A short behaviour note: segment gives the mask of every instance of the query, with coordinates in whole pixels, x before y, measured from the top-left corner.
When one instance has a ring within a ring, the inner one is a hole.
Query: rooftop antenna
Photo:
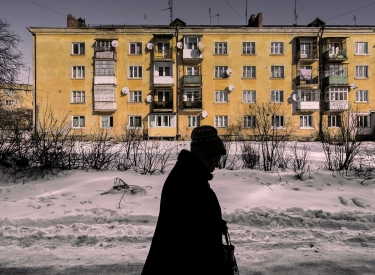
[[[211,24],[211,17],[212,19],[211,14],[211,9],[209,7],[210,20],[210,26]]]
[[[294,14],[295,24],[296,26],[297,24],[297,20],[298,16],[297,13],[296,4],[297,0],[295,0]]]
[[[246,4],[245,15],[246,18],[245,25],[248,24],[247,17],[248,13],[247,10],[247,6],[248,0],[246,0],[245,6]]]
[[[171,22],[172,24],[173,18],[173,0],[169,0],[169,7],[165,9],[161,10],[164,11],[169,9],[170,10],[170,14]]]
[[[355,21],[355,26],[356,24],[356,15],[354,15],[353,21]]]
[[[217,15],[211,16],[211,11],[210,14],[210,26],[211,24],[211,18],[212,18],[217,16],[218,18],[218,26],[219,24],[219,12]]]
[[[144,19],[146,25],[147,23],[147,14],[144,14]]]

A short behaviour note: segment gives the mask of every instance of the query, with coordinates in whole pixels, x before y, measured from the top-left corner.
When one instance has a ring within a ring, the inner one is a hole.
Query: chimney
[[[76,21],[78,21],[78,27],[86,27],[85,23],[85,19],[80,18]]]
[[[256,17],[255,18],[255,14],[252,14],[248,21],[248,26],[251,27],[263,27],[263,20],[262,13],[258,13]]]
[[[68,14],[67,19],[67,27],[69,28],[86,27],[85,20],[85,19],[80,18],[77,20],[72,14]]]

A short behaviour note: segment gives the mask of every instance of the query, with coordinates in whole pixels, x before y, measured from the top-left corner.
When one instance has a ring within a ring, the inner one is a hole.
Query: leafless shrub
[[[242,143],[241,158],[243,163],[243,167],[254,169],[259,168],[260,156],[259,148],[256,144],[255,142],[251,142],[247,141]]]
[[[122,155],[118,158],[117,169],[124,171],[129,169],[132,167],[137,165],[137,157],[139,153],[140,146],[143,139],[143,129],[139,128],[128,127],[127,125],[123,125],[123,133],[120,137],[121,147],[120,151],[121,151]]]
[[[162,140],[145,140],[140,143],[139,149],[139,153],[137,155],[137,163],[135,167],[136,171],[142,174],[153,174],[157,172],[163,173],[168,164],[167,162],[170,155],[173,151],[173,147],[168,143],[163,143]]]
[[[303,175],[308,172],[308,164],[310,160],[310,148],[305,144],[301,147],[297,145],[297,143],[296,142],[292,148],[292,158],[293,156],[291,163],[292,169],[295,174],[296,179],[298,179],[302,180]]]

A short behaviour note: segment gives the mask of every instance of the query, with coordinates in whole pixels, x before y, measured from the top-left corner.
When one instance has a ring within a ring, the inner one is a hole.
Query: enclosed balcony
[[[195,101],[183,101],[183,110],[186,111],[191,111],[202,110],[202,100],[197,100]]]
[[[348,87],[330,87],[326,89],[325,100],[325,109],[328,111],[335,110],[333,111],[348,110]]]
[[[203,60],[202,59],[202,52],[204,48],[204,46],[201,41],[203,37],[199,36],[184,36],[183,41],[183,59],[184,63],[198,63]]]
[[[304,112],[308,112],[315,111],[320,109],[320,90],[300,90],[298,89],[294,98],[296,99],[296,107],[297,111]]]
[[[112,40],[99,40],[95,41],[94,48],[95,54],[95,58],[98,59],[116,59],[116,53],[115,49],[117,49],[111,44],[113,43],[117,43],[116,40],[110,39]]]
[[[173,60],[173,50],[156,50],[156,52],[154,54],[154,61],[166,60],[167,61]]]
[[[101,102],[95,101],[94,104],[94,111],[115,111],[117,109],[117,105],[116,102]]]
[[[186,86],[202,86],[202,75],[187,75],[183,76],[183,85]]]
[[[117,105],[115,101],[115,87],[112,85],[94,85],[94,111],[114,111],[117,109]]]
[[[326,65],[325,72],[325,76],[323,81],[324,85],[329,86],[333,86],[340,85],[347,86],[348,84],[348,64],[335,63],[331,63]]]
[[[340,62],[345,61],[348,59],[347,52],[346,37],[342,38],[328,38],[324,39],[323,44],[324,42],[323,49],[323,57],[326,62]]]
[[[155,62],[154,65],[154,70],[153,83],[154,87],[170,87],[174,86],[173,67],[173,66],[172,62]]]
[[[297,37],[297,41],[296,46],[297,47],[296,58],[298,61],[311,63],[316,61],[319,60],[319,56],[317,38],[315,37]]]
[[[331,101],[329,102],[325,102],[325,110],[328,111],[343,111],[348,110],[348,101]]]

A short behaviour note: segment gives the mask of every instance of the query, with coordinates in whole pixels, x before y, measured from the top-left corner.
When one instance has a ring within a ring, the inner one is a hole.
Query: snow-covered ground
[[[214,178],[210,183],[221,204],[223,216],[228,222],[232,241],[236,247],[236,255],[241,274],[375,274],[375,180],[343,174],[330,172],[323,169],[324,156],[319,143],[311,143],[311,172],[301,180],[295,180],[293,170],[266,172],[248,169],[232,170],[222,169],[214,171]],[[174,154],[164,174],[142,175],[132,171],[67,171],[46,179],[24,183],[0,182],[0,274],[140,274],[145,260],[158,216],[161,190],[164,182],[176,159]],[[119,178],[130,185],[136,185],[145,189],[147,193],[125,194],[122,199],[123,190],[115,191],[113,187],[115,178]]]

